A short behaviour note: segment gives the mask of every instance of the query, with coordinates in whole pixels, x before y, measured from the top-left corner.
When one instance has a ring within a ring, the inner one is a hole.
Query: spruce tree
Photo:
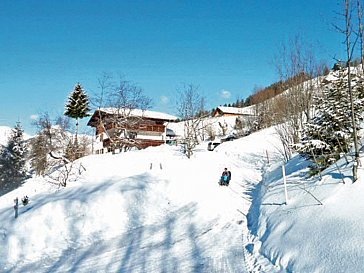
[[[65,110],[64,115],[74,119],[76,119],[76,127],[75,142],[75,146],[77,146],[78,124],[79,126],[78,120],[83,118],[89,116],[88,112],[90,111],[89,104],[89,100],[88,96],[80,84],[81,83],[77,83],[74,89],[70,94],[68,100],[68,102],[65,106]]]
[[[23,178],[26,174],[26,158],[28,150],[26,142],[24,140],[24,131],[22,127],[21,126],[20,122],[18,122],[13,130],[12,134],[12,138],[10,140],[8,145],[8,149],[11,150],[12,156],[13,154],[14,161],[13,161],[16,172],[15,172],[19,177]]]
[[[303,130],[303,136],[301,142],[297,147],[299,152],[316,161],[320,165],[315,167],[321,169],[326,167],[332,162],[338,159],[341,153],[348,153],[354,140],[352,121],[351,123],[351,110],[348,92],[347,74],[345,70],[334,71],[330,76],[326,78],[325,83],[323,87],[321,96],[314,98],[314,104],[316,109],[316,113],[311,121],[307,122]],[[352,80],[355,117],[356,117],[355,124],[357,132],[361,128],[360,125],[363,120],[364,102],[364,78],[360,75],[352,75]]]
[[[27,146],[23,138],[23,130],[19,121],[13,129],[8,141],[7,145],[1,149],[0,154],[0,179],[3,185],[5,185],[9,188],[14,188],[18,186],[22,180],[26,178],[27,173],[26,166]]]

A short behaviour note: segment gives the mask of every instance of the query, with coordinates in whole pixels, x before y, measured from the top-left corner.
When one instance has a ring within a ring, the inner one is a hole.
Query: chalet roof
[[[148,110],[135,109],[131,109],[133,110],[130,110],[130,116],[141,117],[156,119],[166,120],[170,121],[174,121],[178,119],[178,118],[172,115],[160,112]],[[100,110],[106,113],[114,114],[117,113],[118,109],[116,108],[101,108]]]
[[[250,107],[245,107],[241,108],[237,107],[229,107],[221,106],[217,107],[217,109],[224,113],[230,114],[243,115],[254,115],[254,113],[253,108],[249,106]]]
[[[130,117],[141,117],[145,118],[162,120],[167,121],[176,121],[178,118],[172,115],[160,112],[148,110],[135,109],[131,109],[129,113],[129,109],[123,109],[129,114],[126,114]],[[90,122],[98,111],[108,114],[114,115],[112,114],[122,113],[120,109],[116,108],[110,108],[112,107],[108,108],[102,108],[95,110],[95,111],[90,120],[89,123],[90,125]]]

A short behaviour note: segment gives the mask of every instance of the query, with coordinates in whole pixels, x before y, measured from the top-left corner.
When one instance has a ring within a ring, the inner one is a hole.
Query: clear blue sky
[[[334,56],[338,58],[344,53],[342,43],[343,37],[329,26],[335,21],[335,12],[339,7],[336,0],[288,0],[284,1],[256,0],[227,0],[223,1],[175,0],[166,1],[136,0],[125,1],[119,0],[61,0],[57,1],[35,0],[0,0],[0,125],[14,126],[16,121],[20,120],[27,133],[32,131],[31,118],[40,113],[48,112],[53,117],[62,114],[68,96],[76,83],[80,82],[91,97],[97,90],[97,81],[103,71],[119,73],[142,88],[145,94],[153,99],[153,110],[175,114],[176,89],[183,83],[191,83],[199,86],[200,93],[206,97],[208,109],[249,96],[255,86],[267,86],[279,79],[272,61],[281,44],[298,34],[316,46],[317,56],[332,65]]]

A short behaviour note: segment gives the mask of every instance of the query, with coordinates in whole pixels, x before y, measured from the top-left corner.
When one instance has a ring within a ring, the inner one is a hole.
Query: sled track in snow
[[[262,159],[257,162],[251,169],[256,169],[261,175],[261,181],[255,184],[248,180],[247,177],[241,177],[240,182],[231,183],[229,187],[229,194],[243,199],[246,206],[248,202],[249,209],[244,210],[245,219],[241,233],[241,239],[243,250],[243,257],[244,261],[245,271],[251,273],[275,273],[280,271],[267,258],[259,253],[259,251],[253,251],[254,246],[254,242],[258,240],[255,236],[250,233],[248,226],[248,222],[247,215],[252,204],[254,196],[252,194],[256,187],[259,183],[263,183],[265,179],[265,175],[269,166],[269,164],[266,160]],[[247,158],[231,154],[230,156],[234,156],[235,158],[233,165],[237,168],[243,167],[238,163],[242,162],[246,165],[246,162],[251,162]],[[239,209],[237,210],[242,213]]]

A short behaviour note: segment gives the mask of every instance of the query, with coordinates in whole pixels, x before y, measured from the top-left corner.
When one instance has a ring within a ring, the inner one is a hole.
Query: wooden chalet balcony
[[[163,135],[161,133],[163,132],[149,131],[139,131],[137,132],[138,136],[144,135],[145,136],[159,136]]]
[[[141,131],[155,132],[159,132],[163,133],[165,131],[165,127],[164,125],[154,124],[153,125],[149,124],[146,125],[146,124],[133,125],[129,126],[128,125],[124,126],[116,126],[113,124],[109,123],[104,125],[105,129],[108,130],[116,128],[123,129]]]
[[[137,129],[138,131],[155,132],[159,132],[164,133],[165,129],[165,126],[163,125],[142,125],[144,124],[140,125],[138,129]]]

